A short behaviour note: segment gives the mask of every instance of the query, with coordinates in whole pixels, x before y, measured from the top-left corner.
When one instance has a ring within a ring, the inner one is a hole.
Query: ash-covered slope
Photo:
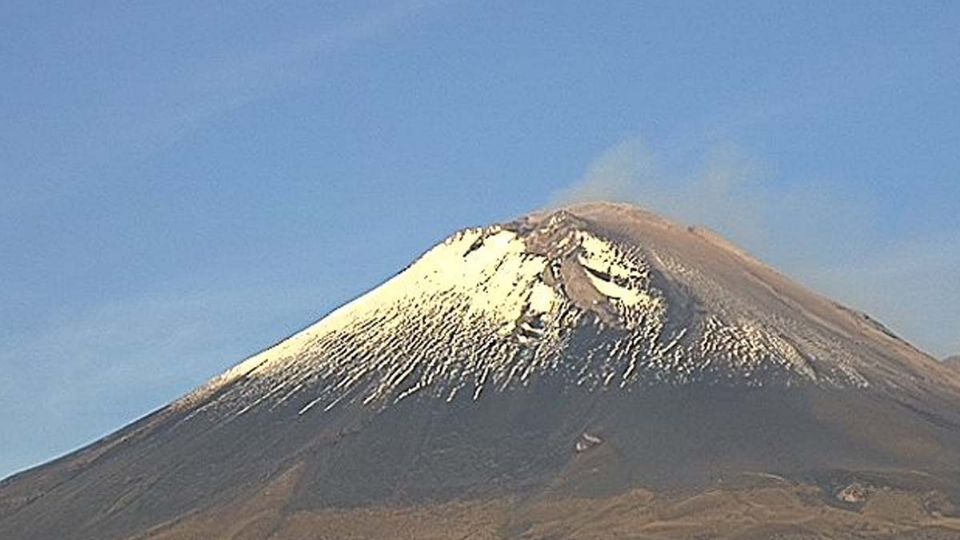
[[[535,215],[507,224],[462,231],[444,241],[391,280],[274,347],[251,358],[168,407],[75,454],[6,480],[0,487],[0,538],[234,537],[239,538],[326,537],[315,528],[357,508],[429,508],[503,501],[616,497],[640,488],[661,492],[706,489],[724,480],[759,473],[830,491],[861,476],[878,485],[901,473],[912,475],[906,485],[951,500],[960,485],[960,403],[957,373],[910,346],[872,319],[805,290],[706,230],[678,226],[627,205],[591,204]],[[522,535],[534,529],[504,526],[501,536]],[[212,527],[228,519],[235,527]]]

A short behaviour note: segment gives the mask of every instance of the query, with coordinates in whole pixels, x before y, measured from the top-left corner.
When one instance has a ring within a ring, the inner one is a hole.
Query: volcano
[[[707,230],[677,225],[629,205],[595,203],[530,215],[512,222],[460,231],[434,247],[393,278],[298,333],[245,361],[179,400],[79,451],[0,483],[0,539],[608,538],[960,538],[960,373],[911,346],[871,317],[814,294]]]

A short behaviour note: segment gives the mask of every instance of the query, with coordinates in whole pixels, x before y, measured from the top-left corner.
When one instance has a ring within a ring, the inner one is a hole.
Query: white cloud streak
[[[328,30],[235,57],[214,57],[191,64],[186,59],[174,77],[165,77],[161,72],[139,84],[118,85],[114,94],[101,96],[98,105],[86,108],[87,122],[82,131],[64,134],[55,151],[38,167],[18,174],[25,179],[2,187],[7,191],[0,202],[0,215],[44,205],[75,182],[92,182],[89,170],[118,159],[141,159],[161,151],[190,133],[234,110],[287,89],[314,84],[323,76],[317,65],[327,56],[339,53],[376,38],[404,24],[423,10],[438,3],[418,0],[401,2],[344,22]]]

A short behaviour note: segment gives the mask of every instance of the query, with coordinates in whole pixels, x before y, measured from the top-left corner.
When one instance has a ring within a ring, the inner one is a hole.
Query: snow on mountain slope
[[[633,208],[610,205],[589,205],[536,215],[506,224],[463,230],[444,240],[395,277],[278,345],[248,359],[176,405],[187,409],[243,378],[244,383],[205,405],[238,415],[257,407],[275,407],[292,399],[302,403],[299,414],[327,410],[347,401],[380,408],[421,393],[442,400],[478,399],[487,392],[500,392],[548,374],[589,389],[631,388],[656,383],[682,384],[695,381],[752,386],[810,384],[840,388],[883,384],[910,385],[878,356],[865,355],[855,333],[865,330],[857,315],[806,292],[706,230],[680,227]],[[897,340],[880,334],[873,339]],[[614,216],[614,227],[604,222]]]

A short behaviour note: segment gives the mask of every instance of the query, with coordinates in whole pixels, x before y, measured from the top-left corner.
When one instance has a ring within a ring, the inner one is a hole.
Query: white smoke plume
[[[833,298],[869,313],[918,346],[941,358],[960,350],[960,231],[929,238],[890,238],[880,230],[882,216],[866,193],[847,193],[841,185],[809,181],[786,181],[771,168],[726,141],[706,148],[691,170],[680,170],[667,166],[673,156],[655,150],[641,138],[631,136],[601,153],[587,168],[581,179],[552,194],[551,206],[602,200],[634,203],[682,223],[702,225],[711,228],[800,281]]]

